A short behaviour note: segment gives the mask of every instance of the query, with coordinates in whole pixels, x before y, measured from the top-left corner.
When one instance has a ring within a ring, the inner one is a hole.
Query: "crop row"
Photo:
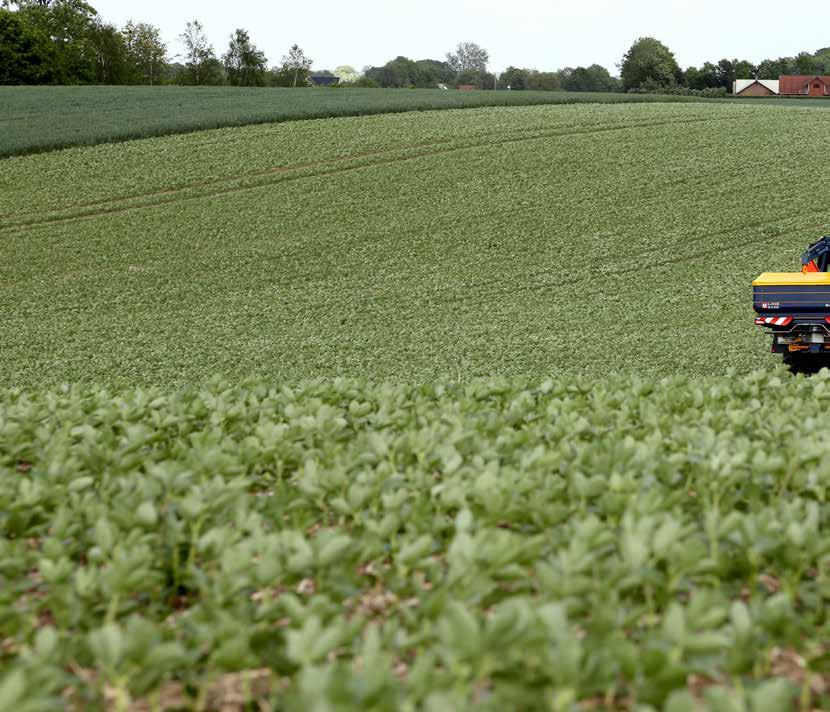
[[[653,104],[624,106],[518,107],[337,119],[215,131],[11,159],[2,171],[0,293],[1,384],[25,387],[83,381],[167,385],[198,382],[217,374],[236,380],[257,374],[298,379],[337,375],[399,380],[586,372],[632,371],[647,374],[716,374],[729,364],[745,372],[772,362],[765,339],[752,324],[749,284],[760,271],[793,268],[804,246],[830,229],[815,195],[830,191],[830,179],[811,145],[830,134],[830,112],[762,106]]]
[[[830,374],[809,381],[775,372],[699,380],[566,379],[541,382],[479,381],[465,385],[370,386],[355,382],[224,385],[189,390],[67,388],[29,393],[6,389],[0,400],[0,709],[36,710],[146,704],[231,709],[240,694],[281,709],[648,709],[691,710],[703,699],[709,710],[777,711],[830,705],[827,604],[830,597],[830,452],[824,424],[830,415]]]
[[[574,107],[479,109],[432,114],[419,112],[369,117],[346,117],[324,121],[304,121],[231,128],[63,151],[52,154],[13,158],[3,163],[4,190],[0,196],[0,228],[5,227],[11,217],[48,212],[177,189],[202,188],[216,183],[272,174],[276,171],[307,169],[352,160],[375,160],[406,151],[442,154],[445,150],[460,146],[485,147],[489,145],[582,134],[614,138],[613,131],[676,124],[680,126],[722,120],[742,121],[744,117],[770,114],[769,109],[749,110],[733,106],[647,105],[586,105]],[[53,190],[63,179],[62,190]]]
[[[488,106],[551,105],[597,103],[696,102],[702,101],[692,97],[573,92],[467,92],[428,90],[369,90],[325,91],[192,87],[91,87],[0,87],[0,157],[49,151],[71,146],[91,145],[219,128],[309,119]]]

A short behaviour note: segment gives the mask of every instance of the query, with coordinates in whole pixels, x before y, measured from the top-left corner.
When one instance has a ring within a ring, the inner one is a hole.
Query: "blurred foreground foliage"
[[[825,426],[830,409],[830,373],[808,380],[777,372],[711,379],[506,381],[393,386],[344,381],[228,386],[218,382],[178,392],[70,387],[38,392],[0,391],[0,708],[24,711],[58,709],[244,709],[246,702],[273,709],[550,709],[777,710],[827,706],[830,574],[830,447]]]

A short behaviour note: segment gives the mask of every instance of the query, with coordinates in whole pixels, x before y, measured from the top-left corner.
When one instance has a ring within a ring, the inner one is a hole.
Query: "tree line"
[[[90,4],[82,0],[0,0],[0,84],[163,84],[306,87],[313,62],[296,43],[288,49],[279,64],[269,67],[264,53],[256,47],[246,29],[235,29],[224,52],[218,55],[199,20],[188,22],[179,38],[185,50],[183,56],[171,58],[158,27],[148,23],[129,21],[122,29],[102,20]],[[669,47],[653,37],[638,38],[621,60],[618,78],[598,64],[547,71],[510,66],[498,76],[488,70],[489,53],[476,43],[464,42],[442,59],[413,60],[401,55],[381,66],[367,67],[362,74],[347,65],[314,73],[338,77],[343,85],[392,88],[427,88],[468,85],[483,90],[489,89],[569,91],[683,93],[719,96],[731,91],[735,78],[776,78],[782,74],[830,74],[830,48],[753,63],[746,60],[726,59],[681,69]]]
[[[487,51],[474,43],[463,42],[443,60],[430,59],[414,60],[400,56],[382,66],[366,68],[363,79],[363,85],[390,88],[429,88],[441,84],[453,86],[465,85],[484,90],[500,89],[521,90],[620,91],[621,84],[605,68],[595,64],[589,67],[567,68],[555,71],[540,71],[510,66],[498,76],[487,70],[489,55]]]
[[[437,84],[470,84],[482,89],[545,90],[695,94],[706,96],[723,96],[731,92],[735,79],[762,78],[776,79],[781,74],[830,74],[830,48],[821,49],[814,53],[803,52],[794,57],[766,59],[756,65],[748,60],[724,59],[682,69],[676,60],[674,53],[663,43],[653,37],[644,37],[637,40],[625,54],[619,65],[620,77],[613,77],[606,68],[597,64],[586,67],[566,67],[552,72],[510,66],[497,78],[486,70],[488,52],[471,43],[460,44],[458,53],[448,55],[445,61],[428,59],[416,61],[400,56],[383,66],[366,69],[365,80],[373,86],[390,87],[433,87]]]
[[[636,41],[624,56],[620,65],[621,90],[631,92],[679,93],[696,93],[713,95],[731,93],[735,79],[776,79],[781,75],[820,75],[830,73],[830,47],[821,49],[814,53],[802,52],[794,57],[781,57],[774,59],[765,59],[756,65],[748,60],[722,59],[716,62],[705,62],[701,67],[691,66],[684,70],[679,65],[670,49],[664,44],[652,37],[644,37]]]
[[[92,6],[82,0],[2,0],[0,11],[0,84],[165,84],[259,86],[303,86],[313,63],[297,44],[288,49],[280,64],[269,69],[265,55],[254,45],[248,32],[240,28],[233,31],[224,54],[217,54],[198,19],[188,23],[179,38],[185,49],[182,61],[172,61],[158,27],[148,23],[129,21],[122,29],[103,21]]]

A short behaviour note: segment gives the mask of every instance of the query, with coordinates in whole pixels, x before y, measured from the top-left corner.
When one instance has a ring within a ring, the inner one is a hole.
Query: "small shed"
[[[462,85],[458,85],[458,90],[461,91],[473,91],[479,88],[475,85],[465,84],[460,84]]]
[[[778,95],[780,88],[780,84],[779,80],[758,79],[740,79],[734,81],[733,88],[733,94],[736,96],[773,96]]]
[[[310,75],[308,78],[309,83],[314,86],[334,86],[340,83],[340,78],[336,76],[322,75]]]
[[[830,76],[811,75],[782,75],[780,78],[780,93],[784,95],[816,96],[814,97],[830,96]]]

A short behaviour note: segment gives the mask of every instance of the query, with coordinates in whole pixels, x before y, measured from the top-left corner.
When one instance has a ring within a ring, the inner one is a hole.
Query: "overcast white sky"
[[[786,56],[830,46],[830,2],[811,0],[792,13],[785,2],[766,0],[541,0],[416,0],[405,3],[387,0],[289,2],[274,0],[263,2],[218,2],[199,0],[89,0],[103,18],[120,26],[130,19],[159,25],[172,55],[182,52],[177,39],[187,21],[196,18],[203,24],[219,56],[224,52],[230,34],[237,26],[248,30],[255,44],[266,53],[270,65],[277,64],[291,43],[298,43],[314,61],[314,69],[331,69],[347,63],[359,69],[367,65],[379,65],[397,56],[440,59],[460,41],[475,41],[490,52],[492,70],[501,71],[509,65],[551,70],[566,66],[602,64],[614,74],[622,54],[638,36],[653,35],[670,46],[682,66],[698,65],[707,60],[738,57],[757,62],[766,57]]]

